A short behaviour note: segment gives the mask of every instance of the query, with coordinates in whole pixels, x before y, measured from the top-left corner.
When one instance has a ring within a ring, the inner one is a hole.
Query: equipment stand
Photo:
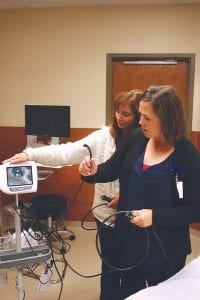
[[[18,194],[15,195],[16,199],[15,198],[16,202],[15,221],[16,239],[16,251],[17,253],[21,253],[22,252],[21,241],[21,227],[20,212],[19,205]],[[18,298],[19,300],[23,300],[24,298],[23,281],[23,277],[22,272],[20,267],[17,267],[17,282]]]
[[[16,238],[16,249],[12,249],[8,250],[0,251],[0,270],[3,269],[11,268],[15,267],[17,271],[17,282],[16,286],[18,291],[18,300],[23,300],[24,298],[23,276],[22,269],[24,265],[35,264],[42,262],[48,261],[52,256],[51,250],[44,242],[42,239],[42,243],[37,245],[30,248],[22,248],[21,241],[21,229],[20,210],[18,200],[18,194],[15,194],[16,200],[15,222]]]
[[[15,213],[15,244],[12,237],[11,239],[9,235],[6,237],[0,237],[0,271],[3,270],[2,273],[3,282],[2,286],[5,286],[5,282],[7,278],[5,275],[5,271],[10,268],[16,268],[17,274],[16,287],[18,291],[18,299],[23,300],[25,296],[24,292],[23,281],[23,268],[27,265],[38,264],[42,262],[48,261],[52,256],[52,251],[48,245],[47,240],[43,237],[39,238],[35,236],[36,246],[35,244],[32,246],[30,242],[28,246],[22,244],[21,233],[21,220],[19,202],[18,195],[24,193],[31,193],[37,191],[37,185],[38,177],[36,164],[32,161],[30,161],[25,164],[4,164],[0,165],[0,189],[7,194],[11,194],[15,196],[15,206],[16,204]],[[26,177],[30,175],[30,178]]]

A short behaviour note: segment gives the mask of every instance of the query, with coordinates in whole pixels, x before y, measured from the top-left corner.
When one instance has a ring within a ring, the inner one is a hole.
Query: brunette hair
[[[186,132],[186,120],[185,115],[181,101],[177,91],[173,86],[169,85],[164,85],[154,86],[152,85],[144,91],[141,101],[150,102],[152,105],[153,112],[158,115],[161,121],[162,131],[164,137],[166,141],[170,143],[174,143],[178,138],[185,136]]]
[[[138,113],[139,103],[143,92],[137,89],[131,89],[133,90],[123,91],[121,92],[116,95],[113,102],[114,106],[114,110],[113,117],[110,127],[110,131],[111,135],[115,138],[116,144],[117,146],[120,141],[121,141],[123,133],[122,129],[118,127],[115,115],[115,113],[118,109],[120,105],[124,103],[128,103],[132,112],[134,115],[134,121],[132,127],[133,128],[139,126],[139,111]]]

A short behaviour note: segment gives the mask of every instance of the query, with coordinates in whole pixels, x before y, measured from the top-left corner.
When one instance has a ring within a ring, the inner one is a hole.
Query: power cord
[[[32,214],[30,207],[31,206],[30,204],[29,208],[21,202],[19,207],[24,208],[24,209],[27,218],[27,214],[31,220],[33,224],[31,225],[37,224],[37,227],[39,231],[36,236],[29,232],[28,233],[31,237],[32,238],[38,241],[42,240],[43,242],[47,244],[51,251],[52,260],[51,261],[51,266],[46,263],[46,268],[50,270],[51,274],[50,278],[46,281],[44,282],[40,280],[40,276],[35,273],[33,269],[27,268],[28,272],[24,273],[25,276],[28,276],[36,279],[42,284],[47,284],[48,282],[53,283],[59,283],[60,281],[61,286],[59,294],[57,300],[59,300],[61,296],[63,288],[63,280],[66,272],[67,264],[66,266],[66,262],[63,258],[62,260],[62,264],[63,262],[64,266],[62,274],[60,273],[56,264],[57,264],[58,260],[55,260],[54,256],[54,252],[56,254],[60,254],[63,256],[62,257],[69,251],[70,247],[69,243],[65,242],[62,238],[60,234],[53,228],[51,230],[37,218]],[[60,252],[56,252],[53,248],[52,245],[52,237],[54,238],[61,243],[61,245]],[[52,265],[54,266],[57,274],[58,274],[59,280],[51,280],[52,274]],[[23,231],[25,237],[28,243],[34,254],[35,254],[33,247],[31,245],[25,232]],[[23,222],[24,220],[23,215],[22,213],[18,214],[18,211],[14,208],[16,212],[20,217],[22,225],[23,226],[24,226]],[[59,262],[61,261],[60,259]]]
[[[84,183],[83,179],[80,184],[73,197],[71,201],[67,210],[67,212],[68,214],[71,208],[74,203],[74,202],[76,199]]]

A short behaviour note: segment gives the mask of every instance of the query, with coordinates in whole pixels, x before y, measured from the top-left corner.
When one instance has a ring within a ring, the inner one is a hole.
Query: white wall
[[[71,127],[99,127],[105,123],[106,83],[106,53],[196,53],[193,116],[193,131],[200,131],[200,41],[199,37],[200,19],[200,5],[182,5],[174,6],[161,6],[110,7],[41,9],[25,9],[0,11],[0,102],[1,106],[0,117],[0,126],[24,126],[24,104],[28,103],[49,104],[66,104],[71,105]]]

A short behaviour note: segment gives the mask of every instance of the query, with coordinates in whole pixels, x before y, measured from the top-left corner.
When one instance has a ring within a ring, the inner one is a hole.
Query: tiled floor
[[[65,275],[63,288],[60,299],[59,295],[61,287],[59,283],[55,284],[49,284],[46,292],[38,292],[38,281],[34,279],[23,276],[23,282],[25,293],[25,299],[30,300],[58,300],[56,299],[65,300],[99,300],[99,277],[88,277],[100,273],[100,261],[95,246],[95,241],[96,231],[86,231],[80,228],[80,222],[73,222],[68,224],[68,228],[74,231],[76,235],[76,239],[70,242],[71,247],[70,251],[65,255],[68,262],[81,276],[72,271],[68,268]],[[18,291],[15,289],[16,284],[15,280],[17,274],[16,270],[9,270],[8,275],[8,283],[7,288],[0,288],[1,299],[19,299]],[[200,255],[200,232],[191,230],[191,235],[193,252],[188,258],[188,262],[199,255]],[[39,267],[39,273],[41,273],[44,267]],[[90,223],[90,227],[95,225]],[[88,278],[84,278],[85,275]]]

